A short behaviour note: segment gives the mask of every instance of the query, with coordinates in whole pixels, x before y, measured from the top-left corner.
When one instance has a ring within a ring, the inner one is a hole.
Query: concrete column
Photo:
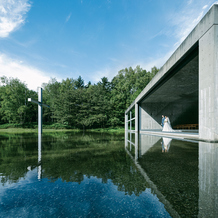
[[[128,131],[128,114],[125,114],[125,131]]]
[[[130,110],[130,132],[132,129],[132,119],[131,121],[132,117],[132,112]]]
[[[38,104],[38,134],[42,134],[42,105]],[[42,100],[42,88],[38,87],[38,100],[41,104],[43,103]]]
[[[130,141],[131,143],[132,141],[132,132],[130,132]],[[131,151],[132,145],[130,142],[130,152]]]
[[[139,130],[139,116],[138,115],[139,111],[139,107],[137,103],[135,105],[135,132],[137,133]]]
[[[218,82],[218,25],[214,25],[199,39],[199,138],[204,140],[213,141],[218,141]]]

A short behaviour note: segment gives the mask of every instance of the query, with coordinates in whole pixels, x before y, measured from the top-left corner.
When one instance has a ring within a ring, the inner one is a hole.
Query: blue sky
[[[63,79],[70,78],[76,79],[81,75],[85,82],[97,83],[104,76],[111,80],[120,70],[130,66],[134,68],[139,65],[144,69],[149,70],[154,66],[161,67],[180,44],[209,9],[212,4],[217,1],[212,0],[60,0],[0,0],[0,76],[16,77],[27,84],[29,89],[37,90],[37,87],[55,77],[59,82]]]

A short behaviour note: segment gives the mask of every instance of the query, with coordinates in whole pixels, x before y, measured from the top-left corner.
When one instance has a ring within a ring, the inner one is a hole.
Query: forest
[[[85,85],[83,79],[80,75],[77,79],[68,78],[59,82],[55,78],[51,78],[49,82],[42,84],[43,92],[43,102],[51,107],[49,108],[43,107],[43,123],[54,124],[59,124],[67,128],[77,128],[81,129],[100,128],[124,126],[124,112],[138,95],[156,74],[158,70],[155,66],[149,71],[144,70],[140,66],[136,66],[135,70],[131,67],[120,70],[114,78],[110,82],[107,77],[103,77],[98,83],[92,85],[90,81]],[[27,101],[28,98],[38,99],[37,92],[28,89],[26,84],[17,78],[9,78],[2,76],[0,82],[0,124],[20,124],[22,125],[37,122],[38,110],[38,106]]]

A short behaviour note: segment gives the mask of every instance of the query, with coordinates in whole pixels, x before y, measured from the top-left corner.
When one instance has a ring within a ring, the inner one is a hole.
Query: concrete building
[[[198,124],[199,128],[199,139],[213,142],[218,141],[218,4],[214,4],[206,14],[159,71],[149,84],[144,89],[125,112],[125,128],[128,129],[128,124],[131,120],[135,119],[135,132],[150,130],[161,130],[161,114],[167,115],[170,119],[172,126],[183,124]],[[135,110],[135,118],[130,119],[128,117],[129,112],[134,108]]]

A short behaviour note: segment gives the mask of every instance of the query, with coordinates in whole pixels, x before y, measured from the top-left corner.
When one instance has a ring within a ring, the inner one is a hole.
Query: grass
[[[38,131],[38,127],[37,123],[26,123],[24,124],[0,124],[0,133],[37,133]],[[70,127],[66,125],[57,123],[53,123],[51,124],[43,124],[43,132],[45,133],[52,132],[71,131],[76,132],[83,131],[83,130],[75,128]],[[86,129],[87,132],[100,132],[119,133],[124,133],[125,131],[124,127],[111,127],[107,128],[100,128],[90,129]]]
[[[34,129],[22,128],[8,128],[6,129],[0,129],[0,133],[38,133],[38,129]],[[43,129],[43,132],[45,133],[54,132],[73,131],[76,132],[74,131],[78,132],[82,130],[77,129]]]
[[[115,128],[110,127],[108,128],[100,128],[92,129],[88,129],[85,131],[96,132],[104,132],[119,133],[124,133],[125,132],[125,128],[123,127],[113,127]]]

